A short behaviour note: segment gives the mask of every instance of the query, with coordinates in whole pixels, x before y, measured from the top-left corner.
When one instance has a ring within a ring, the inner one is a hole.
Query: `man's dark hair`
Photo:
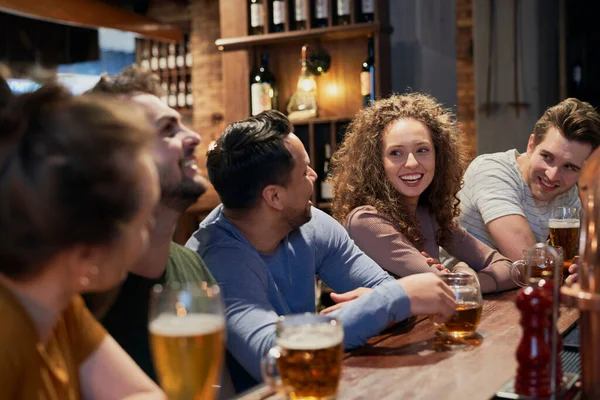
[[[207,167],[209,178],[225,207],[231,209],[250,209],[255,205],[263,189],[270,184],[286,186],[289,180],[290,174],[294,166],[293,158],[284,141],[288,134],[293,131],[293,126],[289,121],[286,116],[279,112],[270,110],[263,112],[253,117],[230,124],[207,155]]]
[[[163,93],[161,86],[161,82],[159,77],[151,71],[139,68],[135,64],[122,70],[120,74],[112,76],[103,74],[98,82],[93,88],[88,91],[91,93],[98,93],[117,94],[132,95],[138,93],[145,93],[154,95],[160,97]]]
[[[569,98],[546,110],[543,116],[537,121],[533,131],[534,137],[534,145],[536,146],[543,141],[548,131],[553,126],[568,140],[592,145],[592,150],[596,148],[600,145],[600,116],[593,106],[586,102],[583,102],[575,98]]]

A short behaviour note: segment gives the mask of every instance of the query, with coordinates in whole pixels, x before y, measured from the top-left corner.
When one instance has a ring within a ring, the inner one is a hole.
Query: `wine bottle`
[[[177,102],[177,107],[180,108],[185,108],[186,104],[186,84],[184,80],[180,78],[179,79],[178,83]]]
[[[189,68],[191,68],[193,63],[193,59],[190,47],[190,37],[188,36],[185,41],[185,66]]]
[[[294,5],[294,30],[302,30],[307,29],[307,17],[306,0],[295,0]]]
[[[191,81],[189,76],[187,76],[186,81],[186,108],[193,108],[193,95]]]
[[[169,88],[167,82],[164,82],[164,80],[161,84],[161,94],[160,99],[164,104],[168,105],[168,100]]]
[[[320,188],[321,199],[325,201],[330,201],[333,197],[333,189],[331,183],[328,181],[329,177],[329,167],[331,155],[331,146],[328,142],[325,145],[325,154],[323,170],[323,176],[321,181]]]
[[[250,0],[250,35],[259,35],[264,33],[264,7],[263,0]]]
[[[373,22],[374,20],[374,0],[361,0],[361,20],[364,22]]]
[[[150,69],[150,62],[148,57],[148,53],[147,49],[144,49],[142,53],[142,56],[140,62],[140,66],[141,68],[146,70]]]
[[[314,15],[314,27],[322,28],[323,27],[327,27],[328,22],[329,8],[327,0],[315,0]]]
[[[169,107],[174,108],[177,106],[177,97],[176,93],[177,91],[177,87],[174,81],[172,81],[170,77],[169,80],[169,84],[168,103]]]
[[[159,66],[160,70],[165,70],[167,67],[167,63],[166,46],[167,45],[163,44],[161,45],[161,49],[159,61]]]
[[[185,65],[185,47],[183,42],[178,43],[178,47],[176,59],[176,67],[182,69]]]
[[[151,49],[151,58],[150,62],[151,68],[154,71],[158,70],[159,66],[159,54],[158,47],[157,43],[153,43]]]
[[[272,25],[273,23],[272,30],[274,32],[284,32],[284,19],[285,9],[283,0],[272,0]]]
[[[350,23],[350,0],[337,0],[337,24],[340,25],[346,25]]]
[[[362,66],[362,70],[360,74],[360,78],[361,94],[363,97],[363,103],[364,107],[368,107],[375,99],[375,87],[374,44],[373,38],[368,38],[368,58],[363,62]]]
[[[170,69],[175,69],[175,64],[176,66],[175,59],[175,45],[174,43],[170,43],[168,47],[168,51],[167,66]]]
[[[277,91],[275,77],[268,68],[268,53],[261,53],[261,65],[252,71],[250,78],[251,106],[251,114],[256,115],[263,111],[274,109],[276,109]]]

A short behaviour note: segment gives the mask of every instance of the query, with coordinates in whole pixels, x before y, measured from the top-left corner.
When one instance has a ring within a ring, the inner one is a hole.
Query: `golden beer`
[[[214,384],[218,386],[224,350],[224,330],[225,322],[223,316],[208,314],[188,314],[182,317],[172,314],[165,313],[160,315],[149,324],[150,342],[153,355],[154,364],[160,384],[170,400],[208,400],[215,399],[217,394]]]
[[[482,311],[482,304],[475,302],[466,302],[458,305],[454,316],[447,322],[438,325],[437,329],[439,333],[445,336],[450,336],[458,338],[473,337],[480,322]]]
[[[343,333],[339,332],[316,332],[296,332],[277,339],[277,343],[281,350],[281,354],[277,361],[277,366],[284,390],[290,399],[309,399],[314,400],[335,398],[340,378],[343,353]]]
[[[564,262],[565,267],[568,268],[577,254],[579,240],[580,222],[578,219],[550,219],[549,223],[550,241],[553,246],[559,246],[563,248]]]

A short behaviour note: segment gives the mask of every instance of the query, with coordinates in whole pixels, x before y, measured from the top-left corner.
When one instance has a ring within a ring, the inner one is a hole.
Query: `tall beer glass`
[[[480,288],[476,277],[466,273],[450,273],[440,276],[440,277],[450,288],[454,293],[456,302],[456,310],[455,314],[449,321],[440,324],[433,322],[437,329],[436,333],[442,337],[459,338],[470,338],[476,336],[476,330],[480,322],[482,311],[482,297]]]
[[[341,371],[341,363],[343,355],[343,329],[341,323],[336,319],[330,316],[314,314],[298,314],[281,317],[276,324],[276,345],[265,356],[262,361],[262,372],[265,382],[290,399],[309,400],[335,399],[339,383]]]
[[[224,350],[225,319],[218,286],[209,287],[205,282],[196,284],[174,285],[170,287],[157,285],[154,287],[149,322],[150,343],[154,364],[160,384],[170,400],[199,399],[207,400],[216,399]]]
[[[564,262],[564,268],[568,269],[572,263],[574,258],[577,254],[579,241],[580,223],[579,208],[575,207],[555,207],[552,212],[549,221],[549,225],[550,241],[552,246],[559,246],[563,248]]]

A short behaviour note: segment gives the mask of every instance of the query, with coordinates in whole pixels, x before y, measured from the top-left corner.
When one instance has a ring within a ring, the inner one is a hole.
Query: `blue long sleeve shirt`
[[[315,311],[315,274],[338,294],[361,287],[374,288],[371,292],[347,304],[332,314],[341,320],[344,328],[344,343],[346,350],[363,345],[371,336],[378,333],[390,323],[408,318],[410,314],[410,301],[401,285],[360,250],[352,241],[343,227],[327,214],[315,208],[311,209],[313,216],[310,221],[287,235],[272,254],[263,254],[257,251],[231,222],[226,219],[221,204],[211,212],[185,245],[199,253],[220,286],[226,309],[228,351],[234,360],[228,360],[228,367],[236,389],[246,389],[252,383],[242,383],[243,368],[257,382],[262,381],[260,370],[260,359],[275,344],[275,324],[279,315]]]

